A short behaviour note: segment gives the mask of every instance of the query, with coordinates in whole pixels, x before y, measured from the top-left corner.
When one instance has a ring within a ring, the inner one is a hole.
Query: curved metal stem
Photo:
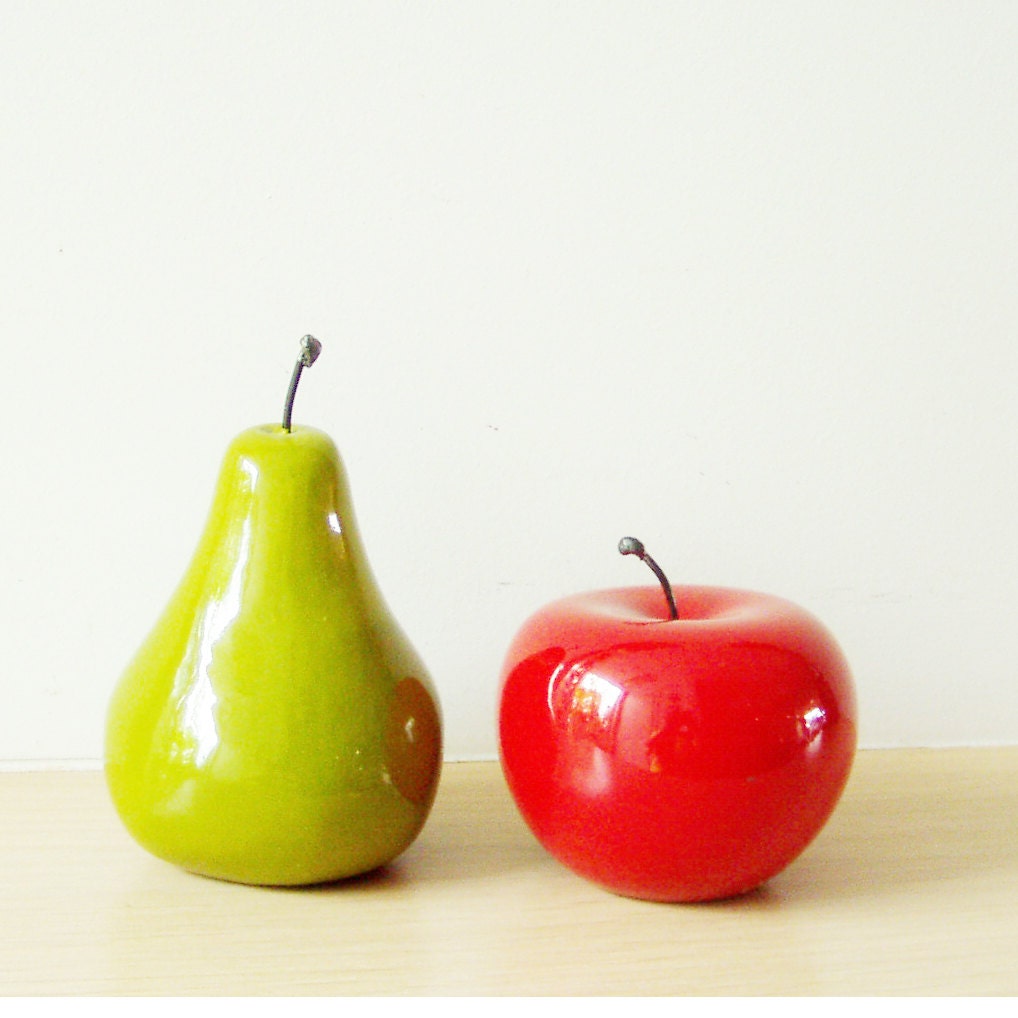
[[[303,369],[312,365],[317,358],[321,351],[321,345],[319,341],[309,334],[301,338],[301,353],[295,365],[290,381],[284,404],[282,426],[285,431],[290,432],[291,428],[293,404],[297,388]]]
[[[636,555],[649,566],[656,576],[663,590],[667,600],[671,619],[676,621],[679,617],[671,585],[663,571],[656,562],[646,551],[642,542],[633,537],[625,537],[620,540],[618,547],[619,552],[624,555]]]

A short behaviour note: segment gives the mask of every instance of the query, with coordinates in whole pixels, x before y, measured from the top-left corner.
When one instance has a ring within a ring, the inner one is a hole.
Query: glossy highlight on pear
[[[175,593],[114,690],[106,720],[105,773],[114,805],[132,836],[154,855],[190,870],[216,878],[254,884],[299,885],[332,881],[368,871],[396,859],[419,835],[433,803],[441,768],[442,726],[438,700],[427,670],[382,598],[362,545],[342,461],[330,437],[312,427],[275,424],[251,428],[235,437],[225,454],[205,532]]]

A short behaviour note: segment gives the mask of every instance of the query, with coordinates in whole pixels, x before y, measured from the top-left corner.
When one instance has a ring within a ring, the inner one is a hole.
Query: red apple
[[[549,604],[526,621],[509,648],[502,672],[499,711],[500,760],[513,798],[534,835],[554,857],[580,875],[621,895],[660,901],[692,901],[724,898],[747,892],[780,872],[806,848],[830,817],[849,777],[857,740],[855,695],[848,665],[834,639],[817,619],[793,603],[771,595],[722,588],[687,586],[673,589],[638,540],[625,538],[619,551],[640,556],[656,572],[664,589],[641,587],[588,592]]]

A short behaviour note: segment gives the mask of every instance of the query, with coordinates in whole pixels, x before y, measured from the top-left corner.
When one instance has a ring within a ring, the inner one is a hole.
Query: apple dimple
[[[659,589],[651,587],[632,587],[590,591],[563,600],[557,605],[564,610],[585,613],[616,622],[643,625],[685,626],[700,624],[764,621],[772,617],[777,599],[758,597],[748,592],[732,588],[712,588],[687,586],[674,588],[679,618],[671,620]]]

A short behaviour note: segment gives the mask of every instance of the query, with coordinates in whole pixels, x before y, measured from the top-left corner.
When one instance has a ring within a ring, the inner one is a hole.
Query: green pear
[[[238,435],[227,449],[207,524],[192,561],[164,612],[119,681],[110,701],[106,726],[105,771],[113,803],[130,834],[154,855],[192,871],[227,880],[264,885],[302,885],[336,880],[373,870],[400,855],[422,830],[434,798],[440,773],[442,736],[437,696],[424,666],[385,603],[372,574],[356,524],[344,467],[332,439],[314,428],[290,426],[290,414],[299,371],[317,357],[318,343],[307,336],[288,393],[283,425],[257,426]]]

